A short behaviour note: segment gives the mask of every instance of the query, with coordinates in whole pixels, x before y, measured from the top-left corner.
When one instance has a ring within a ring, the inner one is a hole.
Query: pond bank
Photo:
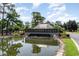
[[[64,44],[61,38],[60,40],[58,37],[58,42],[60,43],[58,52],[57,52],[56,56],[63,56],[64,54]]]

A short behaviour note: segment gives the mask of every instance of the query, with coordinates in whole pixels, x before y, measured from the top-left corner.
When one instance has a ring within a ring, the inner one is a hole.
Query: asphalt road
[[[79,46],[79,34],[71,33],[70,32],[70,37],[74,39]]]

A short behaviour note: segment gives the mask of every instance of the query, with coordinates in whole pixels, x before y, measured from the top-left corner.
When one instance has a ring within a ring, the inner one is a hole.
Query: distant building
[[[47,23],[39,23],[37,26],[32,29],[29,29],[27,30],[28,36],[36,36],[41,37],[39,36],[48,37],[53,37],[54,34],[58,34],[58,30],[53,28],[53,26],[51,24]]]
[[[35,29],[53,29],[53,27],[48,23],[40,23],[35,27],[33,28]]]

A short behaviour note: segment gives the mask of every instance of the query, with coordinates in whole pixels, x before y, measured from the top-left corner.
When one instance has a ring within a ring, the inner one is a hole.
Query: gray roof
[[[40,23],[35,27],[33,28],[36,29],[53,29],[53,28],[50,24],[46,23]]]

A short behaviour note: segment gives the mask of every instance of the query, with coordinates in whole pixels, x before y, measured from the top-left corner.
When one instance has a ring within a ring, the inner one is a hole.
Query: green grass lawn
[[[75,32],[72,32],[78,34],[79,34],[79,31]]]
[[[66,34],[72,33],[79,34],[79,31],[73,32],[67,32],[66,30]]]
[[[79,53],[75,45],[71,39],[69,38],[64,38],[64,41],[63,39],[65,46],[64,50],[65,49],[64,55],[67,56],[79,56]]]

